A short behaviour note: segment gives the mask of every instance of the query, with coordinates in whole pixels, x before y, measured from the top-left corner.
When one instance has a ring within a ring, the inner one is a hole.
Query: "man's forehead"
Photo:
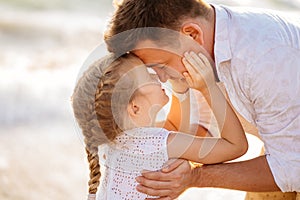
[[[158,46],[157,43],[151,40],[147,39],[148,40],[142,40],[137,43],[135,47],[136,51],[138,49],[150,48],[154,48],[154,49],[158,48],[159,44]]]
[[[180,53],[172,51],[170,51],[163,49],[146,48],[142,49],[138,49],[133,51],[133,53],[137,56],[149,67],[151,67],[163,64],[164,65],[167,63],[173,62],[175,58],[176,59],[181,58],[183,53],[180,54]]]
[[[133,53],[138,56],[143,56],[154,57],[151,55],[156,55],[167,54],[169,51],[165,49],[159,48],[150,48],[147,47],[143,48],[139,48],[132,50]]]
[[[182,53],[180,49],[181,48],[176,48],[171,45],[162,45],[159,41],[143,40],[144,41],[139,41],[133,50],[130,51],[134,53],[134,54],[138,54],[141,56],[145,56],[150,53],[153,54],[175,54],[179,55]]]
[[[167,60],[169,56],[165,53],[161,52],[161,50],[156,49],[152,49],[146,48],[148,49],[142,49],[134,50],[133,53],[141,59],[148,67],[152,67],[158,64],[163,63]]]

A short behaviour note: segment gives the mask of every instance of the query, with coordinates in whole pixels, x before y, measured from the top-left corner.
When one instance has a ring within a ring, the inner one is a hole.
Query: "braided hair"
[[[106,143],[111,142],[124,130],[125,109],[133,95],[136,87],[134,86],[135,82],[128,72],[137,65],[137,59],[141,66],[143,64],[138,58],[131,54],[127,54],[117,59],[115,55],[111,54],[97,61],[89,67],[78,81],[72,96],[72,101],[73,111],[77,122],[84,136],[85,147],[89,164],[90,174],[90,179],[88,183],[89,187],[89,200],[95,199],[98,186],[99,186],[101,177],[98,150],[99,145]],[[118,102],[114,102],[115,98]]]

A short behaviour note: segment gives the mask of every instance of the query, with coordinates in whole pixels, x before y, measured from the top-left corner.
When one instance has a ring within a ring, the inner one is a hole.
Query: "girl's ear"
[[[181,32],[187,36],[191,37],[194,40],[201,45],[205,44],[204,43],[204,39],[203,32],[201,28],[198,24],[192,22],[188,22],[188,23],[183,24],[181,28]]]
[[[127,109],[127,110],[130,116],[137,116],[139,112],[140,108],[138,105],[139,104],[136,104],[135,100],[133,100],[128,104]]]

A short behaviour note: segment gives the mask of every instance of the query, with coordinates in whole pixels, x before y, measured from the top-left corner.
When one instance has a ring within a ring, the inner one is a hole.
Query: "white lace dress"
[[[150,170],[159,170],[168,159],[167,148],[167,138],[169,133],[166,129],[149,127],[144,127],[142,128],[136,128],[125,132],[116,138],[114,143],[106,145],[100,152],[100,159],[104,154],[106,158],[101,161],[102,174],[101,176],[100,189],[97,196],[97,200],[135,200],[144,199],[150,196],[140,193],[136,190],[137,183],[134,179],[142,174],[140,173],[143,169]]]

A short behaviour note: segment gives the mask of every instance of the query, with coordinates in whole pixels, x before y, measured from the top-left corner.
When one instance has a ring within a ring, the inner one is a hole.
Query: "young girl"
[[[147,195],[140,193],[136,190],[137,183],[135,179],[142,170],[159,170],[171,158],[181,158],[205,164],[224,162],[239,157],[247,151],[247,141],[243,130],[237,118],[233,117],[231,122],[230,131],[221,131],[221,138],[206,138],[175,132],[170,132],[163,128],[155,127],[155,119],[158,112],[169,100],[156,77],[148,73],[146,66],[134,55],[129,54],[116,59],[112,54],[103,58],[91,66],[78,81],[72,98],[74,114],[85,138],[87,156],[90,168],[89,199],[95,199],[97,190],[101,180],[100,190],[98,196],[98,200],[127,199],[137,200],[147,198]],[[104,146],[104,173],[101,177],[98,150],[99,145]],[[234,112],[229,108],[226,112]]]

